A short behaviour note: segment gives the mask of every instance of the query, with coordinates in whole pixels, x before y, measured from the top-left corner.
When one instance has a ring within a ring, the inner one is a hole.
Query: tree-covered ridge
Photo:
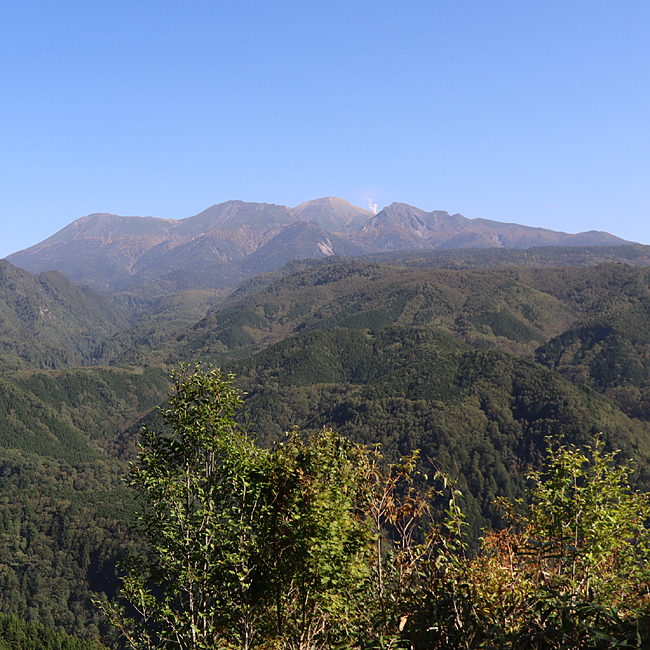
[[[453,473],[464,492],[473,539],[477,539],[480,525],[495,521],[497,514],[491,501],[498,496],[520,497],[524,492],[523,473],[528,465],[538,466],[545,452],[544,435],[562,435],[567,442],[584,443],[592,432],[606,431],[608,445],[637,460],[642,484],[648,479],[647,426],[632,420],[595,393],[579,389],[538,364],[499,350],[479,350],[436,328],[396,326],[374,330],[347,328],[316,330],[288,338],[230,366],[239,374],[237,385],[249,392],[241,417],[264,445],[280,439],[295,424],[312,431],[331,424],[357,443],[382,443],[388,460],[418,447],[424,460]],[[50,447],[30,447],[23,436],[7,443],[22,450],[4,452],[0,474],[7,532],[0,546],[7,559],[22,551],[0,590],[4,610],[65,626],[67,630],[97,638],[98,622],[88,602],[95,594],[110,593],[116,559],[130,542],[132,507],[120,480],[126,464],[112,457],[132,457],[140,426],[128,426],[160,400],[168,385],[165,373],[151,368],[141,373],[114,368],[24,373],[5,382],[26,405],[22,412],[25,431],[49,430],[63,440],[63,432],[75,433],[84,453],[52,441]],[[56,599],[53,586],[66,597]]]
[[[453,474],[465,493],[474,535],[496,516],[493,503],[497,496],[523,497],[523,475],[527,467],[538,466],[545,453],[547,435],[579,445],[600,431],[607,431],[607,444],[638,461],[642,485],[650,484],[650,446],[647,425],[632,420],[606,400],[591,391],[585,391],[535,363],[498,350],[477,350],[442,332],[426,328],[395,327],[372,331],[344,328],[293,336],[251,357],[227,366],[237,374],[237,385],[247,393],[242,415],[265,445],[281,439],[294,426],[314,431],[328,425],[360,444],[381,443],[388,459],[394,460],[416,448],[420,450],[424,461]]]
[[[195,357],[223,360],[231,356],[245,356],[296,332],[337,327],[380,328],[394,324],[401,325],[434,326],[455,334],[463,340],[480,345],[499,346],[512,351],[529,354],[542,342],[563,331],[577,318],[576,312],[556,298],[518,282],[505,273],[490,270],[474,271],[404,268],[348,261],[340,263],[303,268],[237,300],[230,300],[176,340],[158,346],[152,351],[135,349],[123,357],[124,361],[180,360]]]
[[[13,266],[5,260],[0,260],[0,370],[4,371],[30,367],[55,368],[82,364],[86,362],[97,342],[127,327],[129,323],[126,313],[108,299],[85,287],[78,287],[57,272],[46,272],[39,275],[32,275]]]
[[[105,297],[86,287],[80,287],[72,283],[59,273],[54,271],[33,275],[12,265],[5,260],[0,260],[0,373],[33,368],[56,369],[86,365],[104,365],[135,344],[149,344],[175,336],[198,321],[228,294],[229,290],[206,288],[184,288],[180,281],[174,283],[174,292],[166,291],[162,280],[157,283],[164,296],[155,299],[149,298],[146,286],[139,292],[124,292]]]
[[[217,305],[227,295],[224,290],[190,289],[155,300],[136,293],[123,292],[112,297],[118,308],[86,289],[75,288],[58,275],[31,276],[4,261],[7,299],[0,303],[0,318],[4,314],[4,370],[29,367],[56,367],[113,362],[119,359],[130,363],[175,362],[194,354],[246,354],[302,328],[356,325],[374,327],[395,323],[439,326],[470,342],[497,346],[531,356],[535,347],[567,329],[573,319],[587,313],[595,299],[594,314],[608,309],[604,296],[615,304],[630,293],[632,267],[618,265],[581,268],[419,269],[416,263],[423,260],[406,258],[394,261],[409,268],[341,260],[294,262],[279,271],[263,275],[242,285],[220,309]],[[107,307],[122,314],[120,323],[106,326],[106,315],[100,310]],[[97,326],[84,328],[78,313],[80,309],[91,316]],[[56,278],[61,290],[43,290],[42,284]],[[190,327],[210,309],[217,310],[192,331]],[[46,294],[55,306],[51,309],[42,303],[42,294]],[[638,266],[635,273],[639,278],[644,271]],[[182,349],[183,330],[188,345]],[[232,330],[214,334],[216,328]],[[480,251],[472,251],[463,255],[479,255]],[[209,345],[216,338],[216,346]]]
[[[160,416],[156,409],[168,388],[168,364],[200,358],[226,364],[238,374],[237,384],[249,392],[242,417],[265,445],[281,439],[294,423],[313,432],[328,424],[360,443],[382,442],[388,459],[394,459],[416,447],[422,450],[422,462],[444,467],[460,481],[475,539],[480,525],[496,521],[493,497],[524,495],[526,467],[538,467],[545,454],[544,435],[563,435],[566,442],[583,443],[591,433],[605,431],[608,448],[620,448],[639,465],[633,480],[648,485],[647,360],[648,270],[618,263],[580,268],[437,269],[342,260],[291,263],[285,269],[252,279],[219,306],[223,292],[189,291],[153,301],[133,292],[115,297],[137,323],[107,339],[99,337],[101,359],[131,361],[134,366],[7,372],[0,379],[0,496],[2,506],[0,550],[0,610],[63,627],[86,638],[99,639],[105,633],[89,600],[112,589],[116,560],[131,543],[132,503],[121,482],[126,460],[133,457],[143,415],[156,427]],[[187,327],[215,305],[209,317]]]
[[[650,420],[650,332],[648,328],[649,311],[646,304],[625,311],[617,315],[611,314],[583,321],[540,348],[537,353],[538,360],[564,375],[573,382],[588,385],[601,392],[633,417]]]
[[[646,349],[650,342],[647,324],[650,302],[649,276],[646,267],[612,264],[581,268],[517,268],[462,270],[408,268],[348,261],[331,264],[294,263],[282,272],[266,274],[244,285],[211,314],[175,339],[148,341],[124,354],[121,360],[136,363],[174,362],[192,358],[211,359],[220,364],[233,357],[243,357],[295,333],[337,327],[378,329],[389,325],[438,327],[477,347],[494,347],[527,356],[563,373],[569,380],[603,391],[631,416],[647,418],[648,355]]]
[[[573,275],[553,291],[557,294],[563,293],[562,298],[575,304],[579,303],[583,316],[565,331],[538,348],[535,355],[538,361],[559,372],[574,383],[586,385],[602,393],[632,417],[648,420],[650,416],[650,275],[645,268],[634,268],[618,265],[609,265],[580,276],[573,270],[566,270],[565,276]]]
[[[178,336],[201,319],[227,296],[229,292],[216,289],[195,290],[189,289],[150,301],[131,293],[116,294],[111,299],[127,306],[131,315],[132,325],[98,342],[92,353],[95,365],[108,365],[132,347],[152,348]]]
[[[8,614],[0,614],[0,650],[101,650],[104,646],[93,642],[85,641],[62,632],[48,627],[36,622],[27,622],[15,616]]]
[[[113,593],[118,574],[117,564],[133,543],[132,526],[134,506],[133,498],[123,486],[116,487],[127,468],[124,463],[120,468],[100,463],[77,465],[47,460],[34,454],[4,452],[0,460],[3,488],[0,494],[0,610],[23,619],[40,622],[88,640],[110,642],[115,636],[93,607],[91,599],[99,593]]]
[[[362,259],[366,261],[406,266],[446,268],[453,269],[519,267],[531,268],[554,267],[586,267],[613,262],[644,266],[650,266],[650,247],[639,244],[633,244],[622,246],[597,245],[569,246],[539,246],[522,250],[491,248],[475,248],[440,250],[410,250],[369,254]]]
[[[28,452],[72,462],[83,462],[114,455],[117,436],[140,418],[145,413],[159,404],[168,387],[167,371],[157,368],[127,370],[114,368],[88,368],[57,371],[38,371],[24,372],[0,379],[0,440],[4,449],[21,449]]]
[[[117,563],[132,542],[133,500],[122,481],[127,465],[121,457],[132,455],[136,443],[133,437],[124,438],[123,433],[164,398],[169,384],[166,371],[154,368],[137,370],[86,368],[58,371],[35,371],[4,377],[0,384],[0,611],[59,627],[88,639],[100,640],[111,633],[92,605],[90,599],[99,593],[112,593],[117,575]]]

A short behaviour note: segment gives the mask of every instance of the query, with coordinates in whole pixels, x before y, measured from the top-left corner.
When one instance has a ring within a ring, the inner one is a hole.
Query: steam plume
[[[378,210],[378,205],[375,203],[373,203],[372,199],[367,197],[363,197],[364,199],[368,201],[368,209],[374,213],[377,214]]]

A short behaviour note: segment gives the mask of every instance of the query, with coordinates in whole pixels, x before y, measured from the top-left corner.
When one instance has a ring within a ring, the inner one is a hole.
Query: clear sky
[[[371,0],[267,0],[151,1],[5,0],[0,23],[0,257],[41,241],[80,216],[97,212],[181,219],[229,199],[294,205],[331,194],[366,207],[370,198],[380,208],[398,200],[421,208],[576,232],[595,228],[650,245],[650,2],[646,0]]]

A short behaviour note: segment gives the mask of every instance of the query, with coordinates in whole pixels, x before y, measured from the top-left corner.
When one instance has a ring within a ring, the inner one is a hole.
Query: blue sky
[[[330,194],[366,207],[368,197],[380,207],[399,200],[418,207],[574,232],[595,228],[650,245],[650,4],[647,0],[385,1],[194,1],[174,2],[139,0],[101,2],[5,0],[0,28],[0,216],[2,227],[0,257],[39,242],[80,216],[95,212],[174,218],[188,217],[215,203],[233,199],[294,205]]]

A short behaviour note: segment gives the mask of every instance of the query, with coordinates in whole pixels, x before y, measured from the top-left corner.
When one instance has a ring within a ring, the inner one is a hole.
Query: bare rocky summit
[[[183,286],[234,286],[250,274],[272,270],[293,259],[316,258],[334,255],[349,256],[388,251],[494,248],[524,249],[541,246],[610,246],[630,243],[608,233],[595,231],[574,234],[482,219],[473,219],[439,210],[428,212],[403,203],[394,203],[375,213],[335,197],[326,197],[303,203],[294,208],[274,204],[231,201],[211,206],[199,214],[181,220],[121,216],[99,213],[80,218],[39,244],[13,254],[6,258],[13,264],[34,273],[55,269],[76,283],[89,285],[100,291],[134,290],[144,283],[155,293],[155,282],[162,282],[167,287],[182,275]]]

